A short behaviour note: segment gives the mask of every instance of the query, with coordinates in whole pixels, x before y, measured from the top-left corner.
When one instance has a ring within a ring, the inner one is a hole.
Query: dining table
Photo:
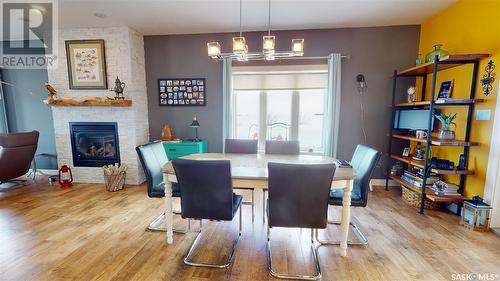
[[[191,154],[179,158],[202,161],[205,160],[229,160],[231,165],[231,173],[233,185],[235,189],[241,188],[268,189],[268,175],[267,164],[271,162],[278,163],[305,164],[318,164],[335,163],[337,159],[325,156],[304,154],[296,155],[266,154],[259,153],[255,154],[213,153],[205,153],[201,154]],[[341,251],[341,256],[347,256],[347,247],[350,219],[351,194],[355,178],[355,172],[351,167],[345,168],[336,168],[332,182],[331,190],[343,189],[340,247]],[[173,241],[173,214],[172,191],[172,183],[178,182],[171,160],[162,167],[165,189],[165,221],[167,229],[166,233],[167,243],[172,245]]]

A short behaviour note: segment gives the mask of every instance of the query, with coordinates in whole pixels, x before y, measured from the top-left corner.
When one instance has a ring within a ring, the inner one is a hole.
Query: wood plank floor
[[[257,203],[255,224],[251,225],[250,206],[244,206],[244,221],[243,234],[237,249],[233,265],[227,269],[209,269],[184,266],[182,260],[196,234],[174,234],[174,245],[166,245],[165,233],[146,231],[146,225],[162,212],[163,200],[147,198],[145,186],[130,186],[119,192],[107,193],[102,185],[90,184],[80,184],[69,190],[61,190],[56,186],[50,186],[40,179],[38,184],[9,190],[0,190],[0,280],[272,280],[267,271],[266,236],[262,219],[260,195]],[[349,247],[347,259],[340,257],[338,247],[319,247],[319,257],[323,272],[323,280],[452,280],[452,274],[485,273],[500,274],[500,239],[491,233],[471,232],[458,224],[459,217],[440,211],[429,211],[423,216],[418,214],[416,209],[404,205],[400,198],[400,191],[397,187],[387,193],[378,187],[370,195],[368,208],[353,208],[352,217],[360,225],[371,243],[367,246]],[[312,273],[311,255],[308,242],[310,235],[308,230],[272,229],[273,257],[278,271],[293,273]],[[195,259],[202,261],[221,262],[226,258],[233,238],[237,232],[237,219],[231,223],[204,222],[204,235]],[[338,236],[337,230],[330,225],[327,236]],[[339,217],[339,209],[330,208],[332,218]],[[176,217],[175,226],[181,227],[185,222]],[[199,224],[193,222],[193,228]]]

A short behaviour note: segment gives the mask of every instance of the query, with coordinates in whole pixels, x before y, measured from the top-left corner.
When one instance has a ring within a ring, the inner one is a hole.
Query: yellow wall
[[[483,196],[489,149],[493,124],[493,116],[498,94],[498,81],[500,74],[500,0],[461,0],[423,23],[421,29],[419,52],[425,57],[425,54],[433,50],[433,45],[437,43],[443,44],[443,49],[447,50],[452,54],[481,53],[489,53],[491,57],[480,62],[478,80],[476,87],[476,98],[486,99],[486,102],[476,105],[475,109],[492,109],[491,121],[476,121],[474,116],[471,133],[471,141],[479,142],[480,146],[470,148],[469,169],[474,170],[476,175],[466,177],[465,196],[470,197],[477,195]],[[468,98],[470,90],[472,66],[463,66],[438,73],[437,92],[441,81],[453,79],[454,83],[452,98]],[[488,60],[493,60],[496,65],[496,79],[493,92],[487,97],[483,94],[481,85],[479,81],[484,73],[484,69]],[[448,158],[457,164],[462,148],[442,148],[434,147],[431,151],[433,156]],[[446,109],[445,113],[458,112],[457,125],[457,138],[463,139],[466,117],[465,107],[461,108],[455,107]],[[432,77],[428,76],[426,96],[429,97]],[[448,181],[458,183],[459,178],[449,176]]]

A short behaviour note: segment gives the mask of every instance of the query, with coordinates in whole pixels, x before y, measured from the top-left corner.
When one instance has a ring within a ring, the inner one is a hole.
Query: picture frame
[[[410,148],[409,147],[405,147],[402,154],[403,157],[408,157],[410,152]]]
[[[69,89],[85,89],[89,90],[98,89],[108,89],[106,67],[105,44],[103,39],[96,39],[92,40],[65,40],[69,84]]]
[[[438,94],[438,99],[446,99],[451,98],[451,96],[453,88],[453,80],[448,80],[441,82],[440,88]]]
[[[206,106],[206,78],[160,78],[158,82],[159,106],[173,106],[177,107],[186,106]]]

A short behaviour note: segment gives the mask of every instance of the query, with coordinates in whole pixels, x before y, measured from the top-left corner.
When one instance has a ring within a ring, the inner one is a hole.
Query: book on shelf
[[[417,187],[422,187],[423,185],[423,179],[410,172],[406,171],[405,171],[403,175],[401,175],[401,179],[404,181],[409,183]],[[437,177],[432,176],[426,179],[426,186],[432,186],[434,182],[439,181],[439,178]]]

